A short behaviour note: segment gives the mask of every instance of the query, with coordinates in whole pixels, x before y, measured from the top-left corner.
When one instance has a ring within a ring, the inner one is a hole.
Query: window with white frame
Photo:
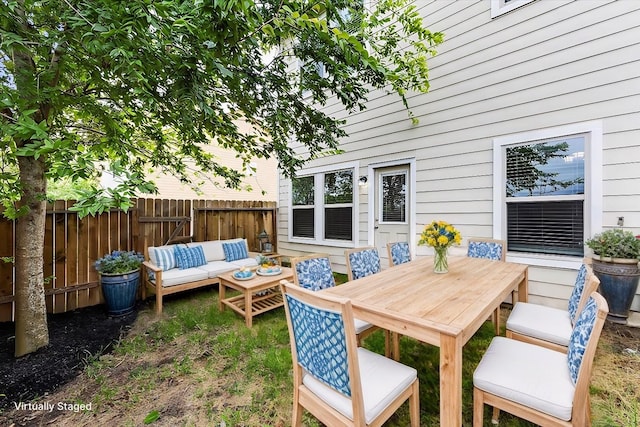
[[[536,0],[491,0],[491,17],[494,18],[503,14],[511,11],[526,4],[527,4],[532,2]]]
[[[326,171],[298,177],[292,179],[291,204],[292,215],[291,236],[293,240],[300,239],[309,239],[317,242],[334,241],[353,242],[354,208],[354,168],[348,168],[334,171]]]
[[[509,254],[514,256],[555,257],[561,256],[580,257],[584,255],[584,240],[601,226],[601,126],[592,123],[551,129],[494,139],[494,163],[497,167],[494,182],[494,220],[499,228],[498,233],[494,232],[494,237],[506,239]],[[575,133],[564,133],[574,129]]]

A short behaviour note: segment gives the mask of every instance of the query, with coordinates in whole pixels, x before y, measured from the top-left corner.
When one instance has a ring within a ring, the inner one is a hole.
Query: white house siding
[[[416,210],[417,234],[422,225],[434,219],[443,219],[455,224],[464,236],[492,236],[500,233],[493,226],[493,142],[495,138],[580,123],[599,123],[602,127],[602,201],[602,222],[594,225],[594,229],[615,227],[619,217],[624,217],[624,228],[640,235],[640,0],[583,0],[577,1],[537,0],[492,20],[490,13],[490,0],[464,1],[433,0],[416,2],[429,30],[445,32],[445,41],[438,49],[438,55],[429,61],[431,89],[429,93],[409,96],[409,106],[421,123],[414,127],[397,97],[379,91],[371,95],[367,110],[347,115],[336,102],[326,104],[326,112],[348,120],[345,129],[351,135],[342,142],[343,155],[316,160],[311,167],[358,160],[360,175],[365,175],[369,164],[393,159],[414,158],[416,163]],[[564,307],[572,288],[579,259],[561,267],[548,267],[543,260],[530,268],[530,301]],[[336,270],[344,269],[343,248],[288,243],[289,182],[281,179],[279,245],[283,253],[323,252],[332,254]],[[360,193],[358,246],[369,244],[368,200],[366,191]],[[632,309],[640,312],[640,296],[636,296]],[[427,252],[425,248],[416,248],[419,254]]]

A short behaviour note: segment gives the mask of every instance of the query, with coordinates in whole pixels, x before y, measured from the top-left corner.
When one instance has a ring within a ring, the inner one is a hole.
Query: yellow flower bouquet
[[[419,245],[427,245],[433,247],[435,252],[434,265],[434,271],[437,273],[446,273],[448,270],[448,265],[446,253],[448,248],[454,244],[459,245],[462,239],[459,231],[450,224],[444,221],[434,221],[426,225],[420,236]]]

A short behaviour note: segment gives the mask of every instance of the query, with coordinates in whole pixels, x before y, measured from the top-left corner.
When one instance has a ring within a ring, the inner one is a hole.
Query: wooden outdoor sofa
[[[164,296],[192,289],[219,284],[218,274],[244,267],[257,267],[257,253],[248,252],[246,239],[229,239],[152,247],[148,247],[146,251],[146,260],[143,264],[141,277],[142,283],[142,298],[146,299],[148,289],[156,295],[156,314],[162,314]]]

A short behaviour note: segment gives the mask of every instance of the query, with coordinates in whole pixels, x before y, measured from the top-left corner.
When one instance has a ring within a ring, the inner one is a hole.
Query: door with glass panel
[[[375,245],[378,249],[383,267],[389,266],[386,246],[387,242],[409,241],[410,228],[409,223],[410,214],[409,209],[411,205],[409,198],[411,193],[409,186],[409,165],[394,166],[376,169],[374,186],[375,192],[374,231]]]

